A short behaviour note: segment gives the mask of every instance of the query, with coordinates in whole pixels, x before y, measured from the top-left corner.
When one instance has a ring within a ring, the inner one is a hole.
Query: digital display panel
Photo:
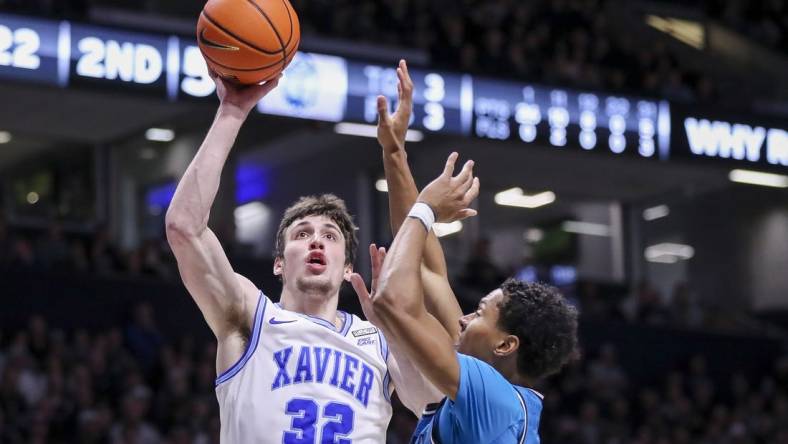
[[[665,157],[669,149],[670,119],[669,105],[665,102],[622,96],[617,96],[532,85],[483,79],[473,79],[473,122],[472,135],[481,138],[504,140],[514,139],[526,143],[537,143],[558,148],[577,147],[589,151],[605,151],[615,154],[631,154],[647,158]]]
[[[409,67],[409,73],[414,85],[414,109],[411,127],[432,132],[445,132],[455,134],[468,134],[469,120],[463,123],[463,113],[461,100],[463,85],[463,77],[457,74],[432,71]],[[348,66],[348,102],[346,115],[349,120],[374,124],[377,120],[377,95],[387,96],[392,112],[395,108],[398,96],[398,79],[395,67],[352,62]],[[469,82],[470,76],[467,76],[465,81]]]
[[[673,157],[687,159],[717,159],[773,168],[788,167],[788,125],[785,120],[755,116],[732,117],[653,99],[552,87],[414,67],[409,68],[415,89],[412,128],[428,132],[445,133],[488,139],[516,141],[523,144],[666,160]],[[215,86],[194,38],[114,29],[107,27],[0,14],[0,78],[18,81],[141,92],[171,100],[213,100]],[[334,122],[346,121],[373,124],[377,121],[377,95],[387,96],[393,112],[398,97],[396,67],[322,54],[300,52],[285,72],[279,86],[256,107],[262,113]]]
[[[60,25],[56,22],[37,19],[12,16],[0,16],[0,77],[18,80],[55,84],[59,83],[59,44]]]

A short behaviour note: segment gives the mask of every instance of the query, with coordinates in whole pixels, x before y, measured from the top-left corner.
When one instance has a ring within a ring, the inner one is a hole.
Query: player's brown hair
[[[353,222],[353,218],[349,213],[343,200],[332,194],[325,194],[317,196],[303,196],[286,210],[278,228],[275,247],[275,258],[283,258],[286,240],[285,235],[287,228],[297,220],[309,216],[325,216],[337,224],[345,239],[345,265],[354,264],[358,243],[356,232],[358,228]]]

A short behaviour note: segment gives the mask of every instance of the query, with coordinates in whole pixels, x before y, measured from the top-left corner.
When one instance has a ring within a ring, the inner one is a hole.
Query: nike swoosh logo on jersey
[[[281,321],[277,321],[275,318],[271,318],[268,322],[272,325],[284,324],[289,323],[296,322],[296,320]]]
[[[238,51],[239,47],[219,43],[209,40],[205,35],[205,28],[203,28],[199,34],[199,38],[200,42],[204,45],[215,49],[231,51]]]

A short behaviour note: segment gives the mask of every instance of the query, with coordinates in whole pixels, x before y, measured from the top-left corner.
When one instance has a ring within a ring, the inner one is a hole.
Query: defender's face
[[[294,289],[303,292],[331,292],[338,291],[342,281],[349,278],[353,267],[345,264],[345,239],[338,225],[328,217],[322,216],[307,216],[294,221],[285,231],[285,243],[283,258],[277,258],[275,262],[274,274],[281,275],[285,286],[295,285]]]
[[[475,357],[488,363],[492,362],[496,345],[507,334],[498,328],[498,323],[500,311],[499,306],[504,300],[504,293],[499,287],[483,298],[479,303],[477,310],[460,318],[460,333],[458,347],[460,353]]]

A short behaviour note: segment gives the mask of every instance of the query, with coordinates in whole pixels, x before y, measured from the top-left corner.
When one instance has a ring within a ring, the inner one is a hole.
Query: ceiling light
[[[376,190],[380,192],[384,192],[384,193],[388,192],[388,187],[386,179],[380,179],[376,181],[375,186]]]
[[[602,224],[578,221],[564,221],[561,226],[564,231],[571,233],[594,236],[610,236],[610,226]]]
[[[702,24],[698,22],[670,17],[661,17],[654,15],[648,15],[646,18],[646,24],[660,31],[665,33],[682,42],[699,50],[704,49],[705,43],[705,30]]]
[[[515,187],[496,193],[494,200],[497,204],[505,206],[510,206],[533,209],[553,203],[556,199],[556,195],[552,191],[547,191],[532,195],[526,195],[521,188]]]
[[[666,205],[659,205],[652,207],[648,208],[643,211],[643,219],[647,221],[651,221],[665,217],[669,215],[670,213],[669,207]]]
[[[258,218],[265,214],[268,210],[267,206],[260,202],[252,202],[239,206],[234,209],[234,217],[237,222],[242,222],[246,220]]]
[[[32,191],[27,194],[26,199],[29,204],[32,205],[36,204],[39,200],[39,198],[40,198],[38,193],[34,191]]]
[[[163,142],[169,142],[175,139],[175,133],[173,130],[162,128],[149,128],[145,134],[146,139],[150,141]]]
[[[450,223],[434,223],[432,227],[438,237],[444,237],[458,232],[462,230],[463,226],[461,221],[455,221]]]
[[[781,188],[788,188],[788,176],[776,174],[754,171],[750,170],[734,169],[729,174],[729,179],[734,182],[747,184]]]
[[[673,243],[662,243],[650,246],[645,249],[644,254],[645,259],[650,262],[661,263],[675,263],[681,260],[686,260],[691,259],[694,255],[694,248],[688,245]]]
[[[0,144],[4,144],[8,143],[12,140],[12,136],[10,132],[6,131],[0,131]]]
[[[364,137],[377,138],[377,126],[366,124],[344,122],[340,122],[333,127],[336,134],[350,135]],[[408,130],[406,134],[406,142],[421,142],[424,138],[424,133],[418,130]]]

